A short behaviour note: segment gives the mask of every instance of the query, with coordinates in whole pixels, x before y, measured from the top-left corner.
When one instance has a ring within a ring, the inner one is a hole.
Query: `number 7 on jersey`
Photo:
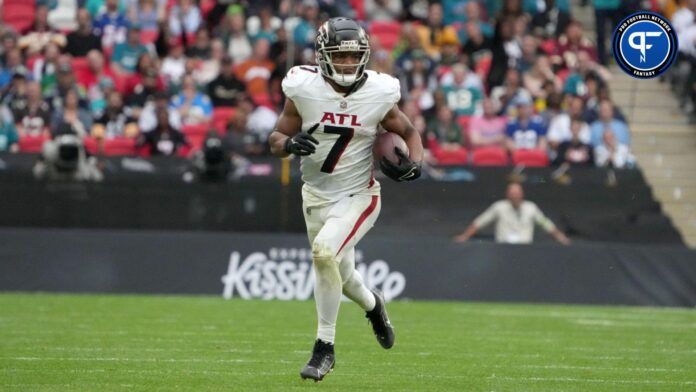
[[[349,127],[341,127],[329,125],[323,125],[324,133],[340,135],[329,152],[321,168],[321,172],[327,173],[329,174],[333,172],[338,161],[344,152],[347,146],[354,135],[354,129]],[[311,134],[317,130],[319,123],[310,129],[309,132]]]

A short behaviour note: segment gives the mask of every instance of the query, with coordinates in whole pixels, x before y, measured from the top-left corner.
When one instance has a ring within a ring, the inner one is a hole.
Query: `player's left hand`
[[[390,178],[398,182],[415,180],[421,176],[421,167],[420,163],[412,161],[402,150],[395,146],[395,152],[399,159],[398,165],[383,157],[380,162],[381,171]]]

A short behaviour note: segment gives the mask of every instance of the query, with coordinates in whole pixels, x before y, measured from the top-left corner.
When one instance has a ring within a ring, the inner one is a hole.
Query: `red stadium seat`
[[[73,72],[74,75],[78,75],[82,73],[88,71],[89,67],[88,61],[86,57],[76,57],[71,60],[71,64]]]
[[[457,122],[461,128],[462,131],[464,136],[468,133],[471,116],[464,115],[457,117]]]
[[[432,152],[439,165],[448,166],[460,166],[468,164],[468,152],[464,147],[453,150],[449,150],[440,148],[436,152]]]
[[[233,107],[216,107],[213,111],[213,125],[220,135],[225,133],[227,129],[227,126],[230,120],[234,115],[237,109]]]
[[[210,130],[210,124],[203,124],[199,125],[187,125],[182,127],[182,132],[185,136],[191,146],[191,150],[197,151],[201,149],[206,136]]]
[[[512,155],[513,165],[523,165],[529,167],[545,167],[549,165],[549,159],[547,153],[543,150],[536,149],[532,150],[526,149],[522,149],[520,150],[516,150]]]
[[[44,143],[50,139],[47,135],[41,135],[39,136],[23,136],[19,138],[19,148],[21,152],[34,153],[41,152],[42,147]]]
[[[134,155],[136,154],[136,140],[131,138],[121,137],[110,139],[106,139],[104,142],[103,151],[104,155],[109,156]]]
[[[382,47],[388,50],[392,50],[399,41],[401,32],[401,25],[397,22],[391,22],[375,21],[370,24],[369,29],[369,34],[374,37],[377,37]]]
[[[83,138],[83,142],[85,149],[89,154],[96,155],[98,152],[99,147],[98,146],[98,142],[96,138],[90,136],[86,136]]]
[[[476,166],[505,166],[509,164],[508,154],[506,150],[500,147],[481,147],[474,149],[472,156],[472,164]]]
[[[356,13],[356,16],[358,20],[365,20],[364,0],[349,0],[349,3],[353,9]]]
[[[16,31],[20,33],[25,31],[33,25],[35,18],[35,1],[19,0],[3,0],[1,12],[3,22],[13,27]]]
[[[153,44],[157,39],[159,35],[159,31],[157,30],[142,30],[140,33],[140,40],[143,45]]]

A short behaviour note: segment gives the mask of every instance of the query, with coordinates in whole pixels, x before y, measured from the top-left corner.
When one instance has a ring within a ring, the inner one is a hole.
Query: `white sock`
[[[351,249],[346,252],[339,266],[339,270],[343,281],[343,294],[367,311],[374,309],[375,305],[375,298],[372,292],[366,287],[360,274],[355,268],[354,253],[354,249]]]
[[[342,284],[337,262],[333,258],[327,257],[315,256],[314,260],[315,282],[314,295],[318,318],[317,338],[325,342],[333,344],[335,338],[336,322],[341,299],[341,288]]]

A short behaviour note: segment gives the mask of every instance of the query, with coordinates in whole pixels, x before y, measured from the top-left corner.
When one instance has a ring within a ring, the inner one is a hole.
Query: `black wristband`
[[[291,139],[293,138],[289,137],[287,138],[286,139],[284,145],[284,151],[287,153],[292,154],[292,153],[289,149],[289,145],[290,145],[292,141]]]

